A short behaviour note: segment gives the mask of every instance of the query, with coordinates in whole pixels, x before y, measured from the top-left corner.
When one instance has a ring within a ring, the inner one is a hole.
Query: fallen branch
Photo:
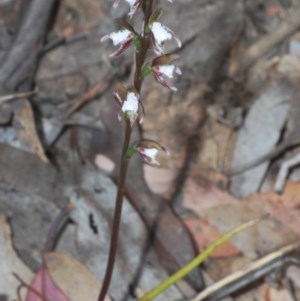
[[[264,55],[275,46],[286,39],[297,31],[300,27],[300,8],[291,13],[287,20],[281,24],[278,28],[271,33],[262,37],[260,40],[253,45],[245,52],[241,56],[239,60],[240,65],[237,71],[246,71]]]
[[[25,14],[22,20],[18,31],[11,46],[8,51],[4,56],[0,66],[0,83],[11,90],[15,90],[24,79],[34,74],[40,50],[41,50],[43,41],[45,37],[51,14],[55,6],[56,0],[33,0],[29,5]]]

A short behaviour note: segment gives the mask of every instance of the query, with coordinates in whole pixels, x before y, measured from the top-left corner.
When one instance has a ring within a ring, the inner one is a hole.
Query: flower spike
[[[113,45],[120,45],[118,49],[109,56],[111,57],[115,57],[121,55],[130,45],[135,35],[135,34],[130,31],[126,29],[124,29],[119,31],[118,31],[107,34],[100,39],[101,42],[108,41],[106,40],[111,39],[113,43]]]
[[[154,52],[157,54],[164,54],[163,45],[164,42],[172,39],[173,38],[175,39],[179,48],[180,48],[182,44],[180,40],[175,34],[172,30],[158,22],[155,21],[149,25],[151,31],[153,36],[153,41]]]

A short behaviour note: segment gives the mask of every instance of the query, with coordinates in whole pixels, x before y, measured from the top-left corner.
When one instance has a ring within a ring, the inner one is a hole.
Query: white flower
[[[129,92],[126,99],[123,103],[121,111],[125,113],[131,112],[135,114],[137,114],[138,110],[138,99],[136,94],[132,92]]]
[[[181,47],[181,42],[177,36],[176,36],[172,30],[158,22],[153,22],[150,26],[154,39],[154,51],[158,54],[162,54],[164,53],[163,48],[163,44],[164,42],[172,39],[173,38],[175,39],[178,45],[178,47]]]
[[[127,97],[124,101],[122,105],[121,110],[129,119],[131,126],[133,125],[136,120],[138,116],[139,104],[139,100],[137,94],[133,93],[135,92],[130,92],[127,95]]]
[[[125,116],[125,120],[129,120],[131,125],[132,126],[137,119],[141,123],[142,123],[144,115],[145,114],[143,105],[139,99],[139,95],[134,91],[131,89],[129,89],[124,86],[120,84],[119,84],[116,89],[113,93],[114,98],[120,109],[118,113],[118,120],[122,120],[123,116]]]
[[[156,159],[156,157],[158,153],[158,149],[153,148],[145,149],[139,148],[138,150],[144,161],[145,162],[151,166],[160,166],[160,164]]]
[[[110,55],[110,57],[114,57],[119,55],[123,53],[130,45],[134,36],[134,34],[128,30],[127,29],[123,29],[123,30],[118,31],[107,34],[100,39],[101,42],[108,41],[106,40],[111,39],[113,43],[114,46],[120,45],[120,47],[114,52]]]
[[[169,78],[173,78],[175,72],[176,73],[180,75],[182,74],[182,73],[179,67],[178,67],[174,65],[157,65],[152,67],[153,69],[153,74],[156,80],[162,85],[174,91],[177,91],[177,88],[173,86],[170,85],[165,79],[165,77]]]
[[[168,154],[167,150],[158,143],[156,141],[150,140],[142,140],[136,145],[136,149],[141,156],[143,161],[149,165],[155,167],[161,166],[160,165],[160,164],[156,159],[157,154],[158,156],[159,151],[163,151],[167,154]]]

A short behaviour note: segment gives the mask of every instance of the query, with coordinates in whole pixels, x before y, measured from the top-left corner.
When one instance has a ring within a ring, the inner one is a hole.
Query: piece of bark
[[[41,49],[43,40],[45,36],[47,27],[49,24],[51,14],[57,1],[55,0],[33,0],[28,6],[25,14],[24,14],[17,33],[11,46],[7,52],[3,57],[0,66],[0,83],[11,90],[15,90],[22,81],[28,77],[32,77],[37,63],[39,51]]]
[[[285,83],[280,83],[271,87],[261,94],[257,99],[246,118],[245,123],[238,136],[232,162],[232,170],[239,169],[239,166],[245,166],[252,163],[255,159],[260,158],[272,150],[280,137],[281,132],[286,120],[288,113],[288,101],[291,96],[291,88],[289,84]],[[236,175],[231,178],[231,192],[238,197],[243,197],[258,190],[265,175],[269,162],[265,161],[260,165]]]

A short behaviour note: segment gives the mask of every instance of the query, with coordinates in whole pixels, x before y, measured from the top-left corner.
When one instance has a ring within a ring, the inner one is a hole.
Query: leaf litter
[[[142,129],[144,138],[164,140],[172,155],[164,160],[162,169],[158,171],[144,169],[144,176],[151,190],[168,200],[189,230],[199,251],[227,230],[248,220],[266,213],[272,214],[270,220],[243,234],[222,247],[208,263],[206,269],[217,281],[220,276],[228,274],[259,257],[297,240],[299,236],[298,213],[298,183],[287,182],[281,196],[266,187],[264,192],[259,192],[270,162],[265,162],[263,167],[232,177],[227,177],[220,172],[229,167],[239,167],[270,151],[282,137],[288,116],[289,101],[298,71],[290,66],[297,65],[296,34],[292,39],[294,49],[288,57],[263,58],[265,64],[256,64],[265,78],[254,76],[251,68],[248,82],[233,79],[251,90],[250,97],[244,97],[247,93],[237,93],[235,86],[218,77],[224,61],[224,53],[232,53],[229,48],[235,43],[241,43],[238,48],[242,57],[250,42],[254,43],[265,35],[256,28],[261,28],[270,33],[278,24],[278,14],[290,9],[278,5],[277,1],[269,1],[258,12],[255,0],[246,4],[251,17],[243,15],[243,2],[228,0],[208,7],[188,2],[183,10],[180,2],[175,4],[175,9],[184,12],[178,18],[187,18],[189,26],[193,25],[185,42],[191,43],[190,50],[183,60],[186,75],[178,85],[181,91],[175,96],[148,84],[145,91],[146,99],[145,105],[148,115]],[[77,36],[77,42],[63,44],[46,54],[40,63],[36,81],[42,97],[35,96],[35,104],[46,117],[42,132],[52,138],[44,141],[52,143],[62,130],[53,152],[67,171],[63,171],[68,180],[60,182],[57,190],[66,192],[57,199],[71,199],[76,206],[72,216],[76,229],[75,237],[70,234],[67,242],[58,247],[73,254],[81,263],[66,254],[50,253],[45,256],[45,264],[38,273],[45,273],[55,281],[54,292],[59,287],[62,291],[57,300],[78,300],[86,297],[83,288],[76,290],[80,281],[94,300],[102,277],[105,259],[110,233],[111,212],[113,207],[115,187],[111,179],[95,170],[80,166],[80,187],[70,184],[70,172],[68,134],[64,127],[61,116],[66,116],[70,103],[66,104],[70,99],[89,94],[88,87],[93,87],[103,78],[107,81],[111,76],[107,70],[112,66],[104,58],[104,49],[98,45],[98,37],[114,26],[107,15],[116,13],[109,11],[107,1],[100,3],[64,0],[60,8],[53,32],[70,40],[73,35],[84,33],[83,40]],[[28,182],[23,187],[17,179],[22,165],[12,168],[13,164],[7,164],[12,170],[12,176],[2,175],[1,195],[5,198],[1,203],[1,212],[12,219],[12,225],[16,224],[17,215],[24,216],[24,206],[35,209],[37,201],[48,210],[32,210],[32,215],[39,214],[44,221],[42,229],[54,218],[57,208],[47,207],[47,199],[54,200],[50,195],[41,191],[54,191],[45,174],[29,182],[31,172],[27,172]],[[126,202],[115,283],[111,295],[120,301],[143,254],[142,247],[147,237],[147,229],[138,214],[141,209],[130,205]],[[37,155],[38,159],[49,165],[49,159],[38,122],[38,113],[32,109],[30,100],[20,100],[8,106],[15,114],[13,121],[0,128],[0,142]],[[111,98],[109,92],[87,98],[71,126],[93,128],[94,137],[106,137],[113,134],[117,129],[109,127],[99,116],[103,110],[97,101]],[[166,272],[152,249],[142,275],[136,291],[142,293],[167,276]],[[114,171],[117,164],[109,155],[107,162],[84,131],[80,131],[79,140],[84,139],[83,157],[93,159],[98,156],[98,165],[114,180]],[[265,283],[234,299],[252,301],[254,293],[259,300],[291,300],[287,289],[276,290]],[[11,249],[8,259],[18,265],[15,272],[28,284],[32,275]],[[30,221],[29,216],[27,223],[13,226],[18,238],[18,248],[23,251],[22,260],[31,249],[19,236]],[[7,270],[1,269],[6,275],[1,276],[0,291],[14,299],[16,278],[11,292],[5,282],[10,279]],[[242,109],[247,112],[245,122],[228,124],[230,111]],[[182,294],[176,287],[163,297],[172,301],[181,298]],[[209,113],[215,101],[225,114],[215,118]],[[237,41],[242,20],[246,20],[245,41]],[[216,23],[217,28],[223,28],[222,35],[211,38],[212,27],[206,25]],[[13,162],[28,162],[21,155],[12,148]],[[117,62],[123,69],[118,76],[131,66],[126,57]],[[166,16],[175,30],[182,22],[171,16]],[[39,259],[38,250],[35,244],[29,257]],[[10,237],[6,222],[1,221],[1,229]],[[41,243],[45,231],[36,235]],[[2,244],[11,248],[9,237]],[[213,265],[221,268],[221,272],[213,272]],[[294,271],[294,283],[298,277],[300,271]],[[35,227],[39,227],[42,220],[37,218]],[[236,60],[235,69],[239,69],[240,61]],[[36,161],[31,167],[40,170]],[[75,85],[75,74],[80,74]],[[261,105],[266,98],[270,103]],[[228,192],[228,182],[233,195]],[[283,13],[282,22],[287,21]],[[30,266],[36,270],[36,263]]]

